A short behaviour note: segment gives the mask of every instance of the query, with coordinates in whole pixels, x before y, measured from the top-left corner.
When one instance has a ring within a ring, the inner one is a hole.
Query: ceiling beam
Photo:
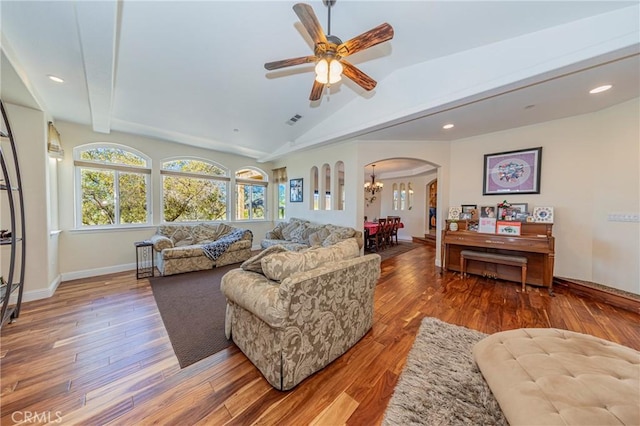
[[[94,132],[109,133],[111,129],[111,113],[113,100],[116,59],[117,38],[119,30],[120,2],[116,0],[95,2],[76,2],[76,12],[78,31],[81,48],[93,127]]]

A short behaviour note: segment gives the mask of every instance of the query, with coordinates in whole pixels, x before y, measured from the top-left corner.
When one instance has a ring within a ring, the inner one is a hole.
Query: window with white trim
[[[151,161],[149,157],[131,148],[122,145],[110,143],[93,143],[74,147],[74,160],[76,192],[76,224],[77,228],[88,227],[112,227],[151,223],[151,196],[150,185]]]
[[[230,179],[228,171],[223,166],[208,160],[193,158],[181,158],[166,161],[162,163],[161,173],[162,179],[162,209],[163,213],[162,220],[166,222],[216,221],[227,219],[227,201],[228,187]]]
[[[248,167],[235,172],[236,189],[235,193],[236,197],[236,220],[265,220],[266,216],[266,204],[267,174],[256,168],[250,168]]]

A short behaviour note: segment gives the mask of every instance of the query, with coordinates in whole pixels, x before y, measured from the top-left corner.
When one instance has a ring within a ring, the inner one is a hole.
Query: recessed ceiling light
[[[48,75],[48,78],[53,81],[57,83],[62,83],[65,81],[61,78],[53,75]]]
[[[612,85],[608,84],[607,85],[603,85],[595,88],[589,91],[590,94],[594,94],[603,92],[608,90],[612,88]]]
[[[443,127],[443,129],[448,129],[446,130],[453,128],[454,126],[454,124],[448,123],[450,124],[445,124]]]

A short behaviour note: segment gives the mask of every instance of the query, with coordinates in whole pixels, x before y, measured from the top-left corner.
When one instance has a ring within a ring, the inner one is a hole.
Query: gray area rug
[[[224,325],[226,306],[226,299],[220,290],[220,284],[222,276],[231,269],[238,268],[240,264],[233,264],[210,270],[179,274],[165,277],[158,277],[150,278],[153,294],[173,348],[182,369],[215,353],[233,344],[225,338]]]
[[[404,368],[384,416],[383,425],[389,426],[404,425],[508,425],[497,402],[473,360],[472,349],[475,343],[487,336],[483,333],[443,322],[435,318],[424,318]]]
[[[419,243],[408,242],[404,241],[399,241],[397,245],[390,246],[378,252],[374,250],[370,251],[365,249],[365,254],[376,253],[380,255],[382,261],[399,255],[412,250],[419,247],[422,247],[423,245]]]

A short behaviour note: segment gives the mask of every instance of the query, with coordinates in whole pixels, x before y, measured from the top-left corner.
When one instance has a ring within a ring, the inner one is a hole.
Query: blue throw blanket
[[[251,233],[250,230],[239,228],[237,228],[213,242],[203,245],[203,250],[205,255],[210,259],[214,261],[218,259],[229,247],[229,246],[238,241],[241,240],[246,231]]]

